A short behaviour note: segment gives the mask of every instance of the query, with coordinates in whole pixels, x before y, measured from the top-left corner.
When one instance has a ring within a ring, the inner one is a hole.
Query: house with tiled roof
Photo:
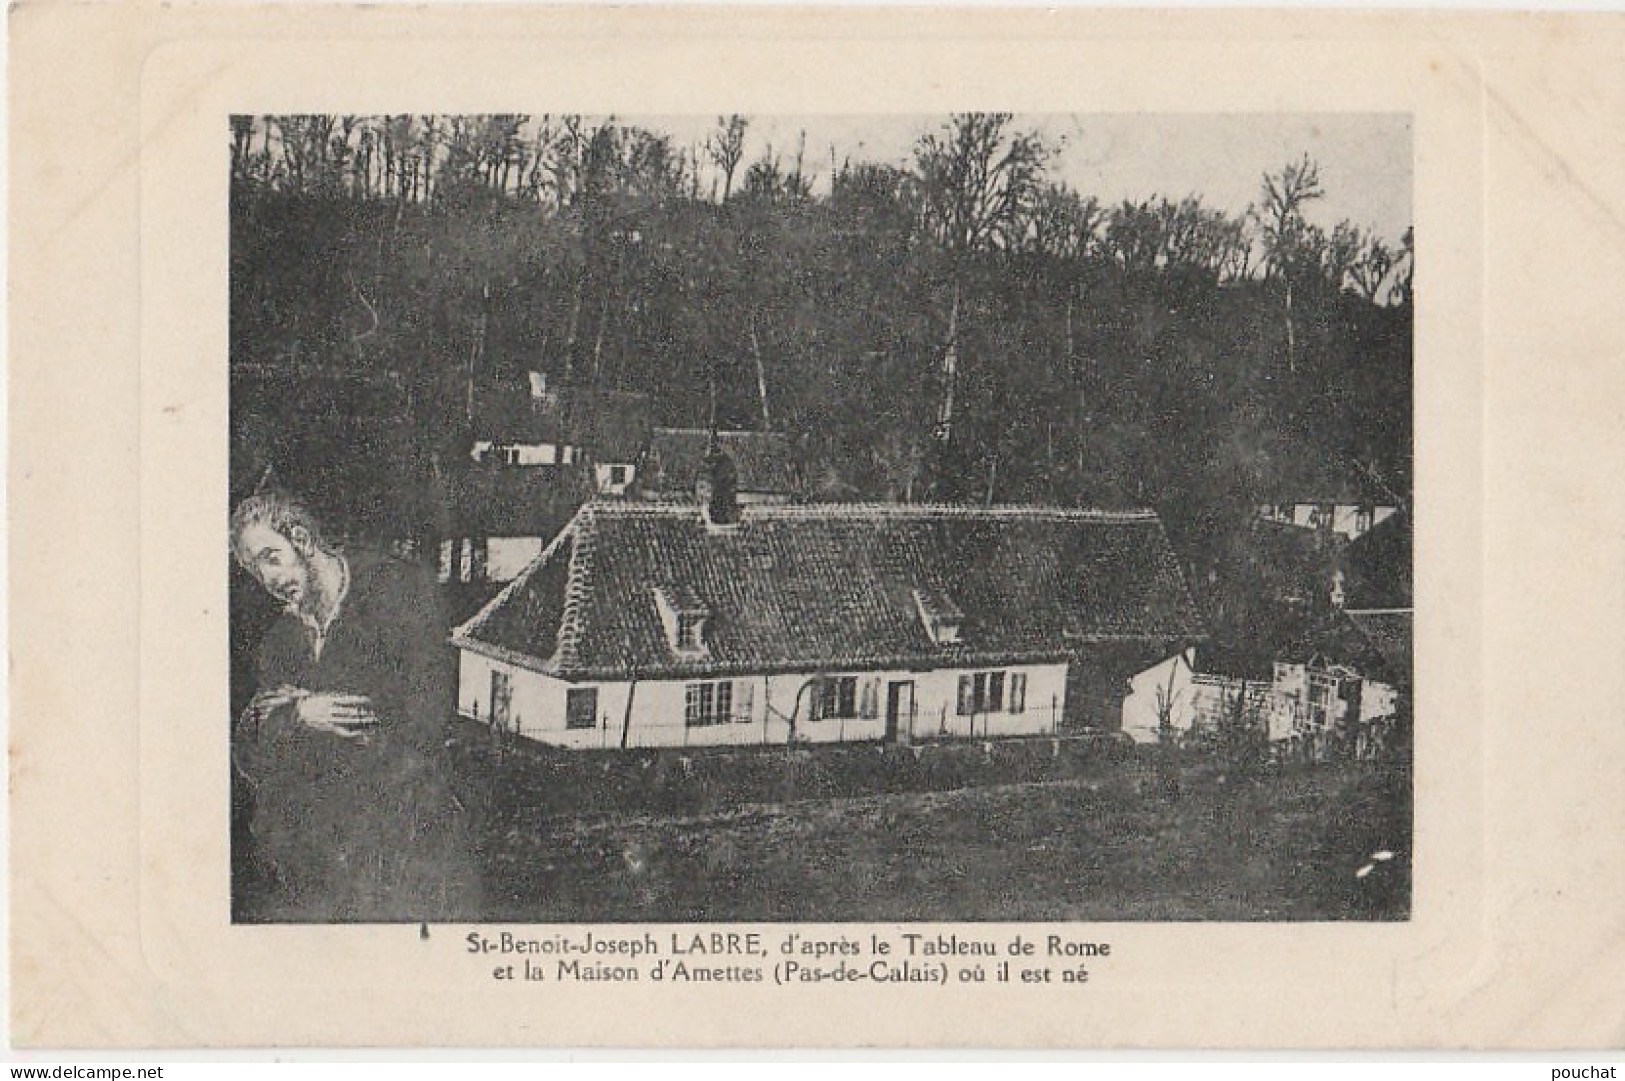
[[[1152,513],[1013,507],[842,504],[746,505],[714,497],[708,502],[595,501],[586,505],[517,579],[451,637],[460,655],[459,708],[464,715],[544,743],[575,748],[927,740],[1054,733],[1085,703],[1121,698],[1125,678],[1153,656],[1168,656],[1202,635],[1202,625],[1158,518]]]
[[[651,424],[651,404],[648,395],[584,387],[551,387],[542,372],[530,372],[528,394],[506,385],[489,388],[472,403],[470,460],[482,465],[530,468],[591,466],[596,487],[607,494],[621,494],[633,484],[638,458],[648,444]]]
[[[1406,609],[1340,609],[1327,613],[1262,666],[1253,654],[1212,647],[1170,657],[1131,677],[1123,708],[1123,731],[1140,743],[1160,740],[1164,721],[1175,736],[1214,731],[1239,707],[1271,742],[1344,730],[1349,732],[1394,717],[1411,685],[1413,611]]]
[[[654,427],[639,473],[639,488],[650,498],[684,498],[692,494],[706,467],[706,456],[715,449],[727,454],[736,470],[736,489],[740,503],[787,502],[798,488],[796,467],[791,443],[785,433],[766,431],[742,431]]]
[[[458,463],[445,469],[441,477],[446,518],[445,533],[440,546],[439,575],[442,582],[473,583],[507,583],[524,570],[593,493],[591,479],[581,470],[512,467],[489,462]]]

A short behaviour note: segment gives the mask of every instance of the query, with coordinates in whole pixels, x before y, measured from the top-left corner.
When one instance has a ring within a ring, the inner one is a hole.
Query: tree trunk
[[[954,287],[947,347],[942,362],[944,390],[939,416],[939,436],[945,443],[951,440],[958,363],[957,352],[957,328],[960,300],[960,287],[956,276]]]
[[[630,727],[637,684],[637,680],[633,678],[629,685],[620,738],[620,748],[624,750],[628,747]]]
[[[1295,330],[1293,312],[1293,289],[1291,280],[1288,278],[1285,285],[1285,320],[1287,337],[1289,373],[1295,373]]]
[[[763,431],[772,431],[772,426],[770,416],[763,358],[755,323],[753,318],[750,328],[751,340],[755,362]]]
[[[567,385],[572,379],[574,363],[574,356],[580,315],[583,301],[585,270],[577,278],[564,346],[564,381]]]
[[[602,358],[602,349],[608,312],[610,291],[607,286],[601,297],[600,310],[593,353],[593,383],[596,388],[599,384],[601,378]]]

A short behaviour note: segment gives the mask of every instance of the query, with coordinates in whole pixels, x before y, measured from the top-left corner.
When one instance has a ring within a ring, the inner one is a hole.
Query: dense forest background
[[[234,380],[233,461],[252,476],[273,442],[366,457],[395,479],[461,454],[471,436],[469,401],[492,388],[523,388],[526,370],[546,371],[552,384],[650,393],[659,424],[762,426],[793,435],[811,497],[1154,506],[1191,565],[1241,543],[1259,503],[1348,495],[1407,507],[1411,488],[1412,249],[1410,233],[1392,244],[1347,221],[1322,229],[1305,212],[1324,196],[1316,162],[1306,156],[1260,173],[1257,202],[1241,211],[1208,207],[1195,194],[1107,204],[1052,177],[1053,148],[1003,114],[965,114],[923,123],[910,162],[896,166],[821,154],[816,186],[803,148],[744,161],[749,118],[721,116],[703,145],[682,147],[660,131],[579,116],[281,116],[232,120],[231,361],[263,374],[344,371],[389,377],[402,393],[380,409],[400,414],[387,446],[367,444],[359,412],[249,403]]]

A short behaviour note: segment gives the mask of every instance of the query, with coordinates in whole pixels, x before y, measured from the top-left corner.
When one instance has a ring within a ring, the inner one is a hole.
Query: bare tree
[[[1383,289],[1395,264],[1394,253],[1381,239],[1373,235],[1361,235],[1346,272],[1346,281],[1356,294],[1369,302],[1376,303],[1380,300]]]
[[[1156,267],[1163,248],[1163,230],[1164,224],[1153,200],[1149,199],[1138,203],[1126,200],[1110,212],[1105,223],[1103,241],[1105,250],[1127,274],[1133,275],[1148,272]]]
[[[1415,263],[1414,240],[1414,228],[1407,228],[1402,238],[1399,252],[1395,259],[1394,281],[1390,289],[1390,300],[1397,304],[1408,304],[1412,301]]]
[[[962,257],[993,244],[1008,244],[1020,236],[1032,208],[1038,201],[1051,152],[1036,133],[1008,132],[1011,116],[1004,113],[955,114],[939,131],[922,136],[915,146],[915,163],[922,185],[928,226],[937,238],[955,257]]]
[[[705,150],[710,160],[722,170],[724,180],[722,198],[723,203],[730,197],[734,175],[743,157],[744,140],[749,121],[741,115],[734,114],[726,117],[718,116],[718,131],[706,139]]]
[[[1064,184],[1046,186],[1034,201],[1022,238],[1026,249],[1067,260],[1079,261],[1093,253],[1100,241],[1098,234],[1106,219],[1106,213],[1094,196],[1084,197]]]
[[[938,130],[922,136],[915,145],[915,168],[919,177],[925,226],[949,254],[953,270],[953,303],[949,336],[941,360],[943,394],[937,434],[945,444],[952,441],[954,400],[958,370],[960,300],[970,257],[991,247],[1008,247],[1017,244],[1027,229],[1030,215],[1042,192],[1046,167],[1053,153],[1036,133],[1010,132],[1010,113],[970,113],[955,115]]]
[[[1265,251],[1265,267],[1269,276],[1282,283],[1289,371],[1296,371],[1296,332],[1293,307],[1295,284],[1300,283],[1308,267],[1319,268],[1320,256],[1317,233],[1304,218],[1304,206],[1324,196],[1320,183],[1318,165],[1306,153],[1299,162],[1286,164],[1279,173],[1264,175],[1260,215]]]

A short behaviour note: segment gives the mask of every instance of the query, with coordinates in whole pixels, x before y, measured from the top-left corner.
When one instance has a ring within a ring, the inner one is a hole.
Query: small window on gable
[[[935,645],[957,644],[961,639],[961,629],[964,617],[963,613],[943,591],[917,587],[913,592],[916,609],[926,634]]]
[[[711,610],[693,591],[683,587],[659,587],[654,590],[655,601],[670,647],[680,655],[704,655],[707,651],[706,633]]]

